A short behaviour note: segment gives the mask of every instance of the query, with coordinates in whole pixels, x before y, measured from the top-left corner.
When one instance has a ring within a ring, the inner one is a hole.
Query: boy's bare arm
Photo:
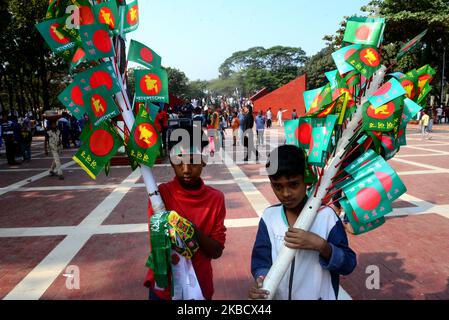
[[[285,239],[285,244],[288,248],[300,250],[311,250],[318,251],[323,258],[327,260],[331,259],[332,253],[332,249],[326,240],[317,235],[316,234],[299,229],[290,228],[286,234]]]
[[[195,226],[194,227],[198,242],[201,250],[209,257],[213,259],[217,259],[220,258],[223,252],[223,248],[220,243],[204,234],[204,233]]]

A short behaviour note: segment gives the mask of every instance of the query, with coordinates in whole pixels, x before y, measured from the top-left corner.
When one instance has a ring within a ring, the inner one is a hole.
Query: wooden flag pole
[[[335,155],[330,159],[329,163],[325,169],[325,172],[320,185],[319,185],[315,196],[309,198],[297,221],[293,227],[298,229],[307,230],[309,231],[322,204],[322,201],[328,192],[328,188],[332,184],[332,180],[339,170],[339,162],[344,158],[354,134],[358,131],[357,128],[362,118],[362,106],[367,100],[381,85],[385,76],[386,67],[383,66],[374,76],[370,88],[367,89],[361,103],[357,108],[346,128],[343,132],[342,137],[338,142]],[[270,292],[268,299],[272,300],[276,292],[278,286],[280,282],[285,275],[296,254],[297,250],[290,249],[285,246],[283,246],[264,281],[263,289]]]

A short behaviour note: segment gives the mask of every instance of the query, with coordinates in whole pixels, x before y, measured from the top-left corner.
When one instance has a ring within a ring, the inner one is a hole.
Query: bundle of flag
[[[325,74],[329,83],[322,87],[304,92],[305,116],[285,123],[286,143],[295,145],[304,150],[307,157],[308,176],[312,173],[316,178],[310,187],[308,192],[318,191],[323,174],[330,159],[337,151],[336,147],[348,123],[356,110],[362,109],[362,120],[354,132],[342,161],[338,165],[340,169],[322,202],[325,206],[339,201],[356,235],[375,229],[385,223],[385,215],[392,212],[392,203],[406,192],[406,188],[395,171],[385,162],[399,152],[401,146],[406,145],[406,133],[407,125],[417,114],[431,89],[430,83],[436,72],[428,65],[404,74],[396,72],[390,73],[391,77],[376,91],[370,95],[364,105],[356,105],[364,94],[374,74],[382,67],[380,51],[386,21],[381,18],[366,18],[352,17],[347,22],[343,41],[343,47],[332,54],[337,69]],[[408,43],[401,49],[397,59],[401,59],[426,35],[425,31]]]
[[[142,86],[137,86],[137,101],[144,101],[144,107],[140,108],[133,128],[122,129],[116,125],[122,111],[117,102],[117,95],[124,97],[127,93],[120,81],[118,63],[116,57],[118,51],[123,51],[119,44],[113,37],[136,30],[139,23],[138,4],[137,0],[130,2],[111,0],[92,3],[88,0],[52,0],[49,4],[46,19],[35,25],[52,51],[66,59],[71,67],[73,80],[58,96],[59,100],[77,120],[89,118],[81,136],[82,145],[73,159],[94,179],[105,169],[108,173],[109,161],[123,144],[125,139],[127,152],[133,171],[139,164],[152,167],[158,157],[161,142],[160,135],[153,122],[159,108],[149,103],[149,101],[168,102],[168,84],[167,73],[161,66],[161,57],[149,48],[132,40],[128,61],[138,62],[152,71],[142,70],[141,80]],[[80,19],[71,19],[66,13],[68,7],[74,5],[78,10]],[[122,57],[126,53],[121,52]]]

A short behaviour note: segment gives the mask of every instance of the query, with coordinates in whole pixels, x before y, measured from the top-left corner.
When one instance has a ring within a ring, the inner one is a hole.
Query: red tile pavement
[[[103,223],[103,225],[122,224],[134,224],[147,223],[147,217],[148,197],[146,192],[146,188],[132,188],[114,209],[108,217]]]
[[[112,189],[105,189],[101,190],[78,190],[51,192],[53,191],[31,192],[12,192],[5,194],[0,197],[2,212],[0,216],[0,228],[46,227],[57,226],[73,226],[77,225],[102,201],[112,192]]]
[[[266,171],[263,164],[248,164],[246,165],[241,165],[239,166],[241,170],[245,173],[248,178],[253,179],[264,179],[268,178]]]
[[[38,170],[34,171],[17,172],[14,172],[14,174],[5,174],[1,175],[0,184],[0,188],[7,187],[13,184],[23,180],[28,179],[34,175],[36,175],[42,172],[42,170]]]
[[[39,237],[17,238],[1,238],[0,253],[0,299],[5,297],[31,270],[40,263],[40,261],[65,237],[59,236],[57,237]]]
[[[148,255],[148,235],[145,233],[136,233],[134,234],[106,235],[97,235],[92,237],[70,263],[70,265],[79,266],[80,276],[80,290],[69,290],[66,286],[66,279],[63,275],[64,271],[62,272],[44,294],[41,299],[72,299],[89,300],[93,299],[108,300],[114,300],[118,299],[123,300],[146,300],[149,294],[143,285],[144,279],[147,269],[145,265]]]
[[[243,300],[247,299],[248,290],[253,281],[251,276],[250,263],[251,252],[255,239],[257,227],[248,228],[228,229],[227,234],[226,247],[221,258],[213,262],[215,295],[213,299],[220,300]]]
[[[63,173],[65,180],[60,180],[56,177],[45,177],[27,185],[26,187],[40,187],[61,186],[65,186],[69,185],[74,186],[107,185],[119,184],[132,173],[131,169],[125,168],[111,168],[110,176],[106,176],[104,172],[100,173],[96,180],[93,180],[85,171],[81,170],[75,170],[68,168],[63,170]]]
[[[227,213],[226,215],[226,219],[251,218],[259,217],[248,200],[241,191],[237,185],[216,185],[212,186],[225,194],[225,201]]]
[[[401,178],[408,190],[408,194],[419,198],[428,202],[440,205],[449,204],[449,174],[443,174],[439,174],[411,175],[406,176],[402,176]]]
[[[425,165],[435,166],[441,168],[445,169],[449,169],[449,164],[447,159],[448,157],[447,155],[443,155],[441,156],[437,156],[421,157],[423,158],[419,159],[419,162]],[[412,161],[416,162],[416,159]],[[410,159],[406,159],[404,160],[408,160]]]
[[[349,276],[342,279],[342,287],[355,299],[384,299],[393,300],[416,299],[449,299],[449,247],[446,240],[449,236],[449,219],[437,215],[422,215],[397,218],[389,218],[384,226],[367,234],[358,236],[350,236],[350,245],[357,252],[358,260],[358,265],[355,271]],[[368,290],[365,284],[369,275],[366,271],[369,265],[377,266],[380,271],[380,290]]]
[[[269,182],[266,182],[262,183],[254,183],[254,184],[256,187],[270,204],[273,205],[278,204],[279,202],[273,191]]]
[[[400,161],[396,161],[390,160],[392,161],[388,161],[388,163],[397,173],[408,171],[412,171],[429,170],[422,167],[415,165],[408,164],[399,162]],[[413,161],[412,159],[408,158],[404,159],[408,161]]]

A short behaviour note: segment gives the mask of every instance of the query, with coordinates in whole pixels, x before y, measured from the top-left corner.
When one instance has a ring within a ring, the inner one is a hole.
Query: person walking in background
[[[283,113],[282,108],[280,108],[277,114],[277,118],[279,127],[283,127]]]
[[[2,137],[4,141],[7,161],[9,165],[15,165],[19,164],[15,159],[16,148],[15,141],[15,133],[14,135],[15,127],[13,121],[9,120],[9,118],[6,112],[4,112],[3,115],[3,121],[1,125],[2,133]]]
[[[262,110],[260,110],[257,115],[255,121],[256,125],[257,141],[257,145],[259,146],[264,144],[264,136],[265,126],[266,120],[263,114]]]
[[[61,167],[61,163],[60,159],[59,154],[62,148],[61,133],[58,129],[56,122],[52,121],[50,124],[50,130],[48,130],[48,145],[51,153],[53,157],[53,161],[49,172],[50,176],[54,176],[57,174],[60,180],[64,180],[63,173]],[[46,155],[48,155],[48,151],[46,149]]]
[[[267,113],[266,111],[267,127],[268,129],[272,127],[272,113],[271,108],[268,108]]]
[[[243,109],[239,112],[238,117],[240,125],[239,130],[240,144],[243,145],[244,145],[244,118],[245,120],[244,108],[241,108]]]
[[[22,153],[23,161],[28,163],[31,159],[31,150],[32,136],[31,131],[26,123],[22,124],[20,139],[20,145]]]
[[[244,108],[244,113],[245,115],[243,123],[244,137],[244,162],[248,162],[251,154],[255,152],[256,156],[256,161],[258,160],[259,156],[258,152],[254,145],[254,132],[253,134],[254,121],[253,110],[251,105],[245,105]]]
[[[429,138],[427,139],[431,139],[428,128],[429,126],[430,120],[430,116],[428,115],[426,110],[423,110],[422,116],[421,119],[422,135],[422,139]]]
[[[299,119],[298,118],[297,113],[295,108],[294,110],[293,108],[292,119],[293,120]]]
[[[234,116],[232,117],[232,121],[231,126],[233,134],[233,146],[236,146],[237,144],[237,140],[239,133],[240,123],[239,118],[237,112],[234,112]]]

